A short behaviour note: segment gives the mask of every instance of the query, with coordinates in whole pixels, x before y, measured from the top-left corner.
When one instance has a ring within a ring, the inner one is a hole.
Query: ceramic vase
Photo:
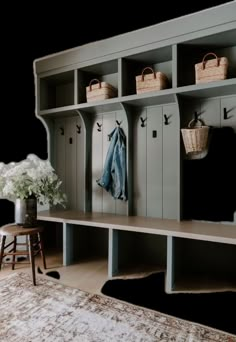
[[[15,204],[15,223],[22,226],[26,228],[31,227],[35,227],[37,224],[37,200],[34,196],[30,198],[24,199],[16,199]]]

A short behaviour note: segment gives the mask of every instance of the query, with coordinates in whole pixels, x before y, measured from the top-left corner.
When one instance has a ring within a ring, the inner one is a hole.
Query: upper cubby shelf
[[[177,86],[179,87],[196,84],[196,80],[195,73],[195,64],[201,63],[207,53],[214,53],[218,58],[225,57],[228,59],[227,79],[231,79],[236,77],[236,29],[224,32],[188,41],[177,45]],[[213,58],[212,55],[204,61]],[[212,74],[214,71],[212,69]]]
[[[85,103],[87,102],[86,95],[86,87],[88,87],[91,80],[96,79],[100,81],[101,82],[106,82],[110,84],[112,86],[118,91],[119,86],[118,85],[118,60],[112,60],[106,62],[95,64],[78,69],[78,85],[77,89],[78,93],[78,103]]]
[[[110,112],[119,110],[123,109],[122,105],[121,104],[121,99],[119,98],[110,98],[112,99],[108,99],[100,101],[96,101],[88,103],[83,103],[78,105],[78,109],[86,113],[96,114],[101,113]]]
[[[40,111],[39,114],[40,116],[50,118],[62,117],[75,116],[79,114],[75,111],[78,109],[78,105],[70,105],[72,106],[67,106],[55,108],[44,110]]]
[[[73,70],[64,72],[45,77],[39,79],[40,85],[40,111],[55,108],[66,106],[74,105],[74,71]]]
[[[231,78],[233,79],[228,79],[219,81],[209,82],[210,83],[197,84],[186,86],[180,87],[176,89],[176,93],[185,96],[195,98],[208,98],[220,96],[235,95],[236,93],[236,78]]]
[[[40,91],[38,95],[39,109],[39,115],[51,117],[74,115],[74,110],[80,110],[89,114],[93,114],[116,111],[123,108],[123,104],[138,107],[142,107],[167,104],[176,102],[176,95],[195,98],[207,98],[232,95],[236,94],[236,31],[235,24],[229,22],[227,30],[194,38],[190,34],[188,40],[184,39],[178,43],[168,41],[166,46],[161,45],[158,47],[149,45],[147,50],[141,51],[125,50],[125,54],[101,61],[90,60],[80,65],[71,66],[72,70],[66,71],[62,68],[60,74],[57,68],[54,74],[39,75],[39,87]],[[224,80],[214,81],[206,83],[196,84],[195,64],[202,62],[204,56],[211,51],[218,57],[227,57],[228,63],[227,78]],[[168,85],[164,89],[138,94],[136,90],[136,76],[140,76],[145,67],[150,67],[156,72],[160,71],[168,77]],[[86,89],[89,85],[90,81],[95,79],[107,83],[118,90],[115,97],[111,98],[87,102]]]
[[[142,71],[145,67],[150,67],[156,72],[162,72],[167,76],[168,80],[168,88],[172,88],[172,46],[164,47],[128,56],[122,59],[122,96],[124,96],[136,94],[136,76],[141,75]]]
[[[86,113],[95,114],[115,111],[123,109],[122,104],[125,104],[137,107],[143,107],[173,103],[176,101],[176,95],[180,95],[186,97],[199,98],[209,98],[219,96],[235,95],[236,93],[236,78],[232,79],[228,79],[220,81],[216,81],[203,84],[197,84],[180,87],[179,88],[165,89],[158,91],[150,92],[142,94],[137,94],[109,99],[105,100],[66,106],[47,109],[39,111],[39,115],[44,116],[53,117],[72,116],[75,110],[80,110]]]
[[[133,95],[127,96],[121,98],[122,103],[137,107],[146,107],[150,106],[166,104],[173,103],[176,101],[175,95],[175,91],[172,89],[164,89],[164,90],[137,95]]]

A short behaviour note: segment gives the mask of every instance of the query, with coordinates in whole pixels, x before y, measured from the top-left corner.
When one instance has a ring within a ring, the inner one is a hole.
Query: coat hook
[[[60,127],[61,135],[64,135],[64,128],[62,127]]]
[[[77,125],[76,124],[77,129],[77,133],[80,134],[81,132],[81,126]]]
[[[164,125],[169,125],[169,120],[168,122],[169,119],[167,115],[165,114],[164,113],[164,118],[165,122],[164,120]]]
[[[101,131],[102,124],[101,124],[98,122],[96,123],[98,127],[97,130],[98,132],[102,132]]]
[[[140,118],[141,122],[141,127],[145,127],[145,121],[148,119],[146,118],[143,119],[141,116]]]
[[[228,115],[227,110],[224,106],[223,111],[223,116],[224,120],[227,120],[228,119]]]
[[[116,124],[120,127],[120,126],[122,122],[123,121],[118,122],[120,121],[116,120]]]

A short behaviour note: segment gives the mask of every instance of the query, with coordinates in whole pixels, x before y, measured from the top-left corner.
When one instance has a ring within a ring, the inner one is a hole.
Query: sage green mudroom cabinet
[[[118,36],[85,45],[36,60],[34,64],[36,91],[36,116],[40,118],[47,129],[48,141],[48,156],[63,182],[63,187],[68,197],[68,208],[64,211],[45,211],[39,214],[39,220],[59,223],[63,232],[63,261],[65,266],[79,260],[84,255],[108,261],[108,277],[134,271],[166,270],[166,291],[170,293],[180,291],[196,291],[200,288],[236,288],[236,174],[234,170],[236,151],[234,147],[236,130],[236,2],[230,2],[223,5]],[[118,125],[122,128],[126,138],[127,201],[118,200],[97,184],[97,180],[101,177],[110,143],[109,135]],[[226,57],[229,65],[225,79],[196,84],[195,64],[202,62],[208,53],[214,53],[216,69],[221,57]],[[206,148],[200,152],[187,154],[184,147],[181,129],[198,120],[209,127],[209,135]],[[165,89],[136,94],[136,78],[146,67],[150,67],[156,72],[164,73],[169,80]],[[117,89],[113,97],[87,102],[86,89],[94,79],[109,85]]]

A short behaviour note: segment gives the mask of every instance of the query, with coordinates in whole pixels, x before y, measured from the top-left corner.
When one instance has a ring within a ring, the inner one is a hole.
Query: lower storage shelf
[[[162,236],[142,233],[116,230],[112,230],[111,247],[111,253],[112,265],[111,276],[126,275],[155,272],[158,271],[164,271],[166,268],[166,236]]]
[[[178,238],[172,238],[172,284],[171,288],[172,292],[194,292],[236,290],[236,246],[226,244]]]

